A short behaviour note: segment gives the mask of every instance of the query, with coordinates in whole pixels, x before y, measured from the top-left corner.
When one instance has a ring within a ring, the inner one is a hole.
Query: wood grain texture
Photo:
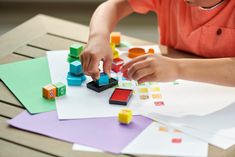
[[[30,58],[15,54],[9,54],[0,59],[0,64],[5,64],[14,62],[19,61],[30,59]]]
[[[7,141],[1,140],[0,141],[0,147],[1,145],[0,152],[0,156],[3,157],[29,157],[27,156],[34,157],[52,157],[52,155],[47,154],[34,150],[31,149],[23,146],[17,145],[13,143]]]
[[[50,50],[68,50],[71,44],[75,43],[79,43],[83,45],[85,45],[79,42],[80,41],[76,41],[60,38],[59,37],[47,34],[44,35],[34,40],[27,45],[31,45],[37,47],[44,48]]]
[[[24,56],[27,57],[33,58],[42,57],[46,55],[46,51],[41,49],[36,48],[29,46],[23,46],[19,48],[14,51],[16,53]]]
[[[23,108],[19,107],[18,107],[11,105],[1,102],[0,103],[0,115],[6,117],[12,118],[19,114],[23,111],[24,111]]]
[[[7,102],[11,104],[13,104],[17,106],[22,107],[21,103],[20,103],[16,97],[12,94],[5,84],[1,81],[0,82],[0,94],[1,92],[0,97],[0,101]]]

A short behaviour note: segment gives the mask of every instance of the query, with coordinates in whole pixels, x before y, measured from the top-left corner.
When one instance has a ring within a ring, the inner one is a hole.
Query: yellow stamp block
[[[116,59],[114,58],[119,58],[120,57],[119,52],[115,50],[113,53],[113,58]]]
[[[119,112],[118,117],[118,121],[122,124],[130,124],[132,120],[132,110],[128,109],[123,109]]]
[[[110,43],[110,46],[113,53],[115,52],[115,47],[116,49],[115,43]]]

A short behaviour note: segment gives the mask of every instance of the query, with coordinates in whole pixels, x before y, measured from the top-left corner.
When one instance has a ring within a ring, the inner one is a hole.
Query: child
[[[119,20],[134,12],[145,14],[150,11],[155,12],[158,16],[160,35],[160,40],[161,44],[177,49],[189,52],[204,57],[211,59],[174,59],[162,56],[146,55],[138,57],[129,62],[123,66],[122,71],[128,70],[127,74],[129,78],[137,81],[140,83],[154,81],[164,82],[179,79],[191,80],[230,86],[235,86],[235,0],[108,0],[98,7],[93,16],[90,25],[90,32],[88,44],[81,56],[82,65],[85,73],[95,79],[99,78],[99,71],[98,66],[101,59],[104,63],[103,68],[105,72],[109,74],[111,69],[112,57],[109,41],[109,35],[114,29]]]

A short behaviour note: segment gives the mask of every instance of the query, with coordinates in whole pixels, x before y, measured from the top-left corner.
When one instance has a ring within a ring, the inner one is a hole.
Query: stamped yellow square
[[[148,88],[139,88],[139,92],[142,93],[148,93]]]
[[[152,92],[160,92],[160,87],[151,87],[150,90]]]

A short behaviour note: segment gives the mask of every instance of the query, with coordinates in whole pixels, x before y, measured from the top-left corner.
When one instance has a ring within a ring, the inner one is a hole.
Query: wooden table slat
[[[1,145],[0,152],[0,156],[3,157],[28,157],[26,156],[35,157],[52,157],[51,155],[47,154],[37,151],[31,149],[18,145],[15,144],[7,141],[1,140],[0,141],[0,147]]]
[[[30,58],[15,54],[9,54],[0,59],[0,65],[3,64],[12,63],[13,62],[25,60],[30,59]]]
[[[0,81],[0,90],[1,92],[0,97],[0,101],[8,102],[17,106],[22,107],[21,103],[18,101],[18,100],[10,91],[2,81]]]
[[[41,57],[46,55],[46,51],[44,50],[43,50],[36,48],[28,46],[23,46],[14,51],[16,53],[27,56],[34,58]]]
[[[14,106],[1,102],[0,103],[0,115],[2,115],[6,117],[12,118],[14,117],[23,111],[24,111],[24,109]]]
[[[75,43],[79,43],[80,42],[76,42],[71,40],[65,39],[51,35],[47,34],[46,34],[42,36],[41,37],[34,40],[27,45],[32,45],[38,47],[44,48],[50,50],[68,50],[71,44]],[[85,44],[80,43],[83,45]]]

